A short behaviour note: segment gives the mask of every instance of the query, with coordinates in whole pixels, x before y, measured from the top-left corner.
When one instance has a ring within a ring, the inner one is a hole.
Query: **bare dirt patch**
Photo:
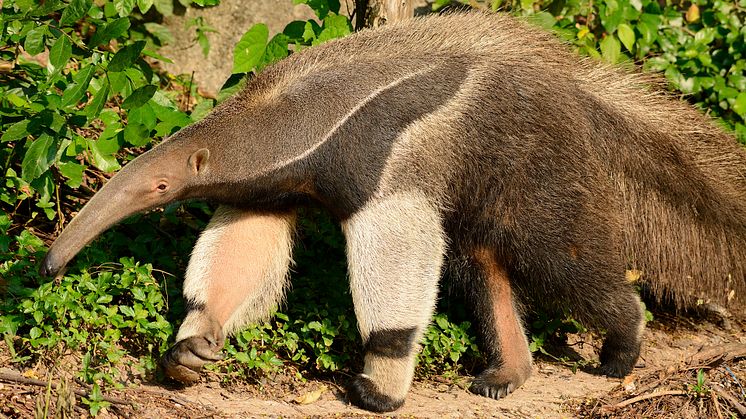
[[[541,359],[537,361],[531,379],[506,399],[497,401],[473,395],[467,391],[469,377],[459,377],[454,380],[439,378],[415,383],[403,408],[387,416],[424,418],[437,417],[546,417],[701,417],[726,418],[746,416],[741,410],[746,404],[746,340],[744,322],[733,322],[728,331],[707,321],[697,321],[665,315],[648,326],[640,364],[633,374],[624,380],[612,379],[592,374],[592,367],[576,372],[562,363]],[[301,380],[290,374],[279,374],[251,384],[220,385],[219,377],[209,376],[197,385],[185,388],[162,387],[149,383],[138,384],[130,388],[105,393],[113,401],[102,417],[188,418],[271,417],[379,417],[347,404],[342,386],[348,377],[342,374],[327,379]],[[38,402],[46,400],[47,388],[7,377],[18,372],[2,369],[0,383],[0,417],[33,417]],[[594,348],[598,342],[585,336],[571,338],[568,350],[585,361],[595,359]],[[59,390],[50,389],[49,416],[55,412]],[[77,417],[86,413],[78,397],[73,412]],[[72,383],[71,388],[84,393],[88,389]]]

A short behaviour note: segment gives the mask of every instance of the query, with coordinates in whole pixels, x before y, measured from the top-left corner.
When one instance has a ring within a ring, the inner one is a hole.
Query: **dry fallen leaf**
[[[316,390],[306,393],[298,397],[294,401],[297,403],[302,405],[309,404],[313,403],[318,400],[323,393],[327,391],[327,386],[323,385]]]
[[[635,379],[636,381],[637,377],[635,374],[631,374],[627,376],[623,379],[622,385],[626,392],[633,392],[636,388]]]
[[[688,9],[685,16],[686,20],[688,23],[692,23],[698,21],[700,18],[700,12],[698,7],[696,4],[692,4]]]
[[[641,270],[636,270],[632,269],[634,270],[627,270],[625,273],[625,278],[627,282],[632,283],[636,283],[641,277],[643,273]]]

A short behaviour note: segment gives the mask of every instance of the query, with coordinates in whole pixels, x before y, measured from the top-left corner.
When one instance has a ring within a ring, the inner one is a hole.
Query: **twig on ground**
[[[725,391],[722,387],[718,386],[713,386],[712,388],[714,392],[716,392],[718,396],[722,398],[726,401],[731,404],[732,407],[738,411],[741,416],[746,417],[746,407],[737,400],[732,396]]]
[[[47,387],[48,383],[44,381],[25,377],[19,374],[10,372],[0,371],[0,381],[30,385],[41,387]],[[134,403],[126,400],[111,397],[107,396],[103,396],[102,400],[115,404],[134,406]],[[75,394],[81,397],[91,397],[89,392],[77,389],[71,389]],[[58,386],[56,383],[51,383],[51,387],[56,390]]]
[[[719,419],[723,419],[723,418],[720,406],[716,392],[714,392],[714,391],[710,393],[718,418]]]
[[[716,346],[700,352],[692,356],[687,363],[690,366],[698,364],[709,365],[726,362],[732,360],[746,357],[746,344],[736,343]]]
[[[622,408],[635,403],[653,398],[671,395],[684,396],[688,394],[684,391],[678,390],[671,390],[665,391],[655,392],[635,397],[616,404],[617,405],[608,406],[606,407],[613,410]]]

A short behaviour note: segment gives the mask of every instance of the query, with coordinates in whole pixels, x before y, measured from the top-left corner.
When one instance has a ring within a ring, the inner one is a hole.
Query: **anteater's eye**
[[[165,192],[168,188],[169,187],[168,183],[164,182],[160,182],[156,187],[156,190],[159,192]]]

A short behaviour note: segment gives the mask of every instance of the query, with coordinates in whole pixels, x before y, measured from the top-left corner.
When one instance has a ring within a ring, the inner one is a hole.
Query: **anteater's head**
[[[138,157],[128,164],[102,187],[74,218],[51,246],[42,264],[40,271],[42,275],[55,275],[87,244],[112,225],[131,215],[187,198],[191,190],[203,183],[208,171],[209,149],[195,145],[193,141],[179,141],[173,138]]]

